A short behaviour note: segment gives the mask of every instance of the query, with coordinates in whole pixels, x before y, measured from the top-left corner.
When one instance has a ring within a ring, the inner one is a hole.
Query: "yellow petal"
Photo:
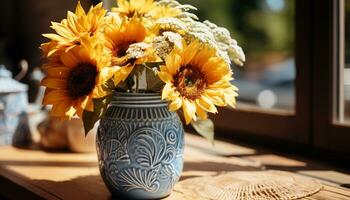
[[[56,34],[42,34],[43,36],[54,41],[58,41],[59,42],[63,41],[68,42],[68,40]]]
[[[223,91],[219,90],[207,89],[205,91],[206,96],[209,98],[212,103],[218,106],[226,106],[226,103],[224,99],[225,95],[224,97]]]
[[[215,106],[210,100],[209,98],[204,95],[202,95],[201,98],[197,99],[196,102],[201,108],[208,112],[213,113],[217,113],[217,110]]]
[[[55,78],[51,78],[47,77],[45,78],[41,81],[41,85],[49,88],[56,89],[66,89],[67,87],[67,85],[66,80],[59,79]]]
[[[67,101],[62,101],[62,102],[58,104],[53,106],[51,112],[49,113],[53,116],[58,117],[64,117],[68,116],[66,114],[71,108],[71,102]]]
[[[168,57],[166,60],[166,66],[168,70],[171,75],[172,76],[176,75],[180,67],[181,62],[182,60],[181,56],[176,53],[174,53],[174,50]]]
[[[84,10],[81,5],[80,1],[78,1],[77,6],[75,12],[78,17],[85,16],[86,15]]]
[[[99,86],[95,86],[95,87],[92,93],[92,97],[95,98],[101,98],[107,96],[110,92],[110,91],[102,87],[104,86],[101,85]]]
[[[59,23],[53,22],[52,21],[52,25],[51,27],[61,36],[65,38],[70,38],[74,37],[74,34],[64,25]]]
[[[83,117],[83,115],[84,109],[79,106],[77,106],[75,107],[76,111],[76,115],[78,115],[78,117],[82,119]]]
[[[168,98],[173,89],[172,86],[172,84],[171,83],[167,83],[167,85],[166,83],[162,91],[162,98],[163,100]]]
[[[165,72],[158,72],[157,74],[162,81],[166,83],[173,82],[174,82],[172,75],[171,77],[169,73]]]
[[[169,104],[169,111],[172,111],[173,112],[178,110],[182,105],[182,98],[178,97]]]
[[[47,75],[51,77],[63,78],[67,78],[69,76],[70,72],[71,69],[70,69],[66,67],[51,67],[46,69]]]
[[[203,120],[206,120],[208,116],[207,115],[206,111],[203,109],[197,104],[196,105],[196,112],[199,118]]]
[[[194,102],[190,100],[186,99],[183,99],[183,111],[185,119],[186,124],[192,123],[191,122],[193,118],[195,120],[196,107]]]
[[[183,54],[184,60],[183,58],[182,65],[184,66],[188,65],[193,58],[195,56],[199,49],[199,43],[197,42],[193,42],[184,50]]]
[[[79,34],[79,31],[77,29],[77,16],[73,13],[70,11],[68,11],[67,14],[67,20],[69,28],[76,34]]]
[[[74,118],[74,116],[76,113],[76,109],[74,107],[70,107],[68,111],[66,111],[65,116],[69,117],[70,120],[73,116]]]
[[[81,101],[81,109],[82,107],[85,111],[86,110],[90,112],[93,112],[94,110],[94,106],[92,98],[91,98],[87,96],[83,101],[82,103]]]
[[[64,100],[69,99],[69,98],[68,94],[66,90],[53,90],[49,92],[44,96],[42,104],[45,105],[56,104]]]
[[[116,72],[114,76],[114,82],[116,86],[121,82],[126,80],[126,79],[129,75],[133,69],[135,67],[131,65],[128,66],[122,67],[121,68],[121,69]]]
[[[224,93],[225,99],[225,100],[229,106],[233,107],[234,109],[236,105],[236,98],[238,95],[235,91],[234,89],[227,89],[227,91],[226,89]]]
[[[60,59],[63,64],[68,67],[75,67],[78,63],[78,59],[74,54],[69,51],[70,52],[66,52],[62,53]]]
[[[108,80],[112,78],[117,71],[120,70],[120,67],[116,67],[118,66],[114,67],[106,67],[101,69],[99,73],[98,78],[97,85],[101,85],[105,84]]]

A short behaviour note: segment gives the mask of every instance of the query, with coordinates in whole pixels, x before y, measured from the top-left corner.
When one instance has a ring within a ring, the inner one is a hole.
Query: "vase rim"
[[[162,100],[161,95],[160,93],[135,93],[119,92],[115,92],[115,95],[112,100],[111,105],[121,107],[159,107],[168,106],[168,102],[164,100]]]
[[[138,93],[130,92],[121,92],[115,91],[114,93],[115,95],[126,96],[161,96],[161,93],[159,92],[145,93],[147,92],[136,92]]]

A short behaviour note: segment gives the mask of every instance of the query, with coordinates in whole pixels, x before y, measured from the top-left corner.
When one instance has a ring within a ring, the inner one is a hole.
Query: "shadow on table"
[[[110,193],[107,189],[99,175],[93,175],[89,176],[82,176],[62,181],[40,180],[32,180],[32,184],[40,188],[42,188],[50,194],[59,199],[97,199],[106,200],[113,199]],[[260,170],[256,168],[240,166],[232,164],[225,163],[209,162],[186,162],[184,166],[184,172],[188,172],[181,177],[180,182],[186,179],[193,178],[200,176],[201,175],[191,175],[190,171],[202,172],[218,172],[212,175],[219,174],[224,172],[233,171],[247,171]],[[33,165],[37,164],[42,165],[57,166],[57,164],[73,166],[87,165],[86,164],[90,165],[92,163],[73,163],[69,162],[65,163],[45,162],[38,162],[29,164]],[[13,162],[12,164],[24,165],[26,162]],[[114,199],[120,199],[119,197]]]
[[[83,176],[68,180],[64,181],[60,181],[38,180],[33,180],[33,184],[43,189],[51,195],[59,199],[70,199],[75,200],[82,199],[86,200],[90,199],[94,199],[105,200],[112,199],[111,195],[104,184],[101,177],[98,175],[92,175],[90,176]]]
[[[256,167],[245,166],[243,166],[232,164],[227,163],[209,162],[185,162],[183,171],[205,171],[216,172],[235,171],[256,171],[260,169]]]
[[[89,162],[83,161],[85,162],[78,161],[80,162],[68,161],[33,161],[13,160],[1,160],[0,163],[0,165],[5,166],[30,166],[57,167],[97,167],[99,163],[95,162]]]

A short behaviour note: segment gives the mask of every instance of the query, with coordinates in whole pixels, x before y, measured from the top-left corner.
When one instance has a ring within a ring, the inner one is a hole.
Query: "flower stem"
[[[147,69],[151,71],[154,71],[152,68],[147,65],[148,64],[143,63],[142,66],[143,66]]]
[[[136,87],[135,92],[138,93],[139,91],[139,75],[140,74],[136,73],[136,78],[135,83],[136,81]]]

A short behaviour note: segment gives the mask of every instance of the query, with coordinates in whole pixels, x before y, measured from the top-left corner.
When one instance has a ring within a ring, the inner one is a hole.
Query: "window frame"
[[[253,108],[249,109],[234,109],[222,108],[219,115],[215,115],[211,116],[217,128],[218,136],[233,138],[242,138],[253,140],[260,137],[281,140],[294,144],[300,144],[319,153],[335,155],[335,154],[350,155],[349,140],[350,142],[350,126],[338,123],[336,119],[339,102],[339,92],[341,88],[339,84],[340,76],[340,56],[340,34],[339,18],[341,4],[341,0],[295,0],[296,5],[295,14],[295,25],[296,29],[295,40],[296,45],[295,50],[296,69],[295,92],[296,97],[295,113],[276,112],[268,110],[261,110]],[[295,148],[301,147],[296,145]]]
[[[301,144],[308,144],[310,140],[310,134],[308,134],[311,129],[310,123],[311,119],[310,105],[311,99],[310,93],[311,93],[310,77],[311,55],[311,45],[304,42],[305,41],[311,41],[311,37],[310,33],[311,29],[311,12],[310,14],[311,6],[310,1],[300,0],[295,0],[295,42],[295,65],[296,69],[295,92],[295,108],[294,112],[284,111],[277,111],[254,108],[238,108],[234,110],[227,108],[223,108],[219,109],[219,115],[213,115],[211,116],[217,128],[219,136],[227,137],[231,137],[234,131],[236,136],[242,132],[243,137],[260,136],[267,137],[275,139],[286,140]]]
[[[315,5],[314,19],[320,19],[315,21],[314,28],[314,46],[313,61],[314,65],[313,92],[313,96],[317,96],[319,100],[315,100],[313,106],[313,131],[313,145],[317,148],[322,149],[329,152],[330,151],[350,154],[349,142],[350,140],[350,126],[339,123],[335,118],[339,113],[337,112],[339,104],[339,92],[342,88],[339,80],[342,80],[341,74],[339,70],[342,65],[340,62],[341,52],[340,48],[341,46],[341,24],[340,15],[342,7],[342,0],[329,0],[325,1],[318,1]],[[330,41],[322,45],[316,42],[319,41]],[[326,26],[329,31],[323,31]]]

